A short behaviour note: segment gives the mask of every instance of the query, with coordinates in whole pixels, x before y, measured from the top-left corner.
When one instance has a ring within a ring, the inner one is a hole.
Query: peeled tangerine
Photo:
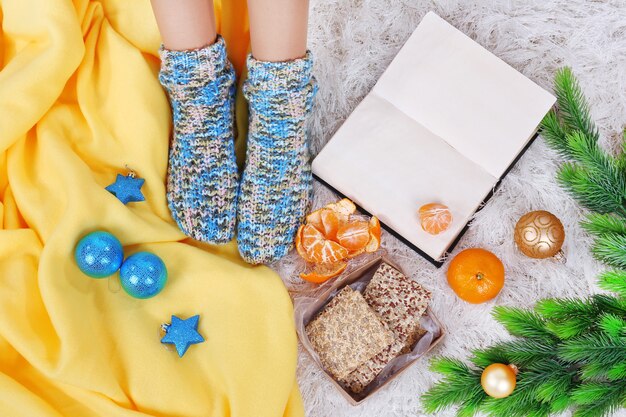
[[[452,221],[452,215],[448,207],[442,204],[434,203],[423,205],[419,210],[419,212],[422,229],[428,233],[436,235],[448,229]]]
[[[306,223],[300,227],[297,233],[295,244],[298,254],[309,263],[315,264],[311,272],[300,274],[302,279],[315,283],[321,283],[340,274],[346,269],[348,260],[365,252],[375,252],[380,246],[381,231],[380,224],[377,218],[373,216],[370,220],[352,219],[352,215],[356,210],[356,206],[348,198],[335,203],[330,204],[309,214],[306,219]]]

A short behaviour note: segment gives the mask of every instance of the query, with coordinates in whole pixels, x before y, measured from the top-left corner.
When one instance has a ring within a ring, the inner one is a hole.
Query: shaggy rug
[[[475,1],[453,0],[430,1],[392,0],[311,0],[310,45],[316,59],[314,71],[320,86],[311,127],[312,149],[316,154],[371,88],[425,14],[432,10],[531,79],[551,92],[554,71],[561,66],[570,66],[578,77],[592,107],[593,116],[601,130],[603,146],[617,150],[626,118],[626,1],[544,0],[491,0]],[[483,247],[497,254],[506,266],[506,285],[496,300],[480,305],[471,305],[459,300],[448,286],[445,277],[446,266],[436,269],[388,233],[383,234],[383,245],[394,260],[411,276],[433,292],[432,308],[447,330],[447,336],[439,347],[358,407],[350,406],[301,349],[298,377],[308,417],[424,416],[419,398],[438,377],[427,369],[429,360],[435,353],[464,358],[473,349],[507,337],[506,331],[491,318],[490,311],[494,305],[529,306],[544,297],[583,296],[599,291],[595,283],[598,271],[602,268],[589,254],[590,239],[578,226],[583,210],[554,182],[559,160],[540,137],[506,178],[494,197],[475,217],[471,227],[454,252],[470,247]],[[523,256],[516,249],[511,234],[519,217],[529,210],[547,209],[561,218],[566,230],[565,252],[568,262],[564,264],[549,260],[534,260]],[[293,253],[274,267],[281,275],[295,297],[305,288],[297,276],[304,263]],[[338,198],[320,184],[316,184],[314,207],[318,207]],[[615,415],[626,416],[626,410],[621,410]],[[449,410],[439,416],[453,416]]]

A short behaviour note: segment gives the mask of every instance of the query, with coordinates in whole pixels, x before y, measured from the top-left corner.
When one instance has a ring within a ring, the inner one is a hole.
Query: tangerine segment
[[[370,220],[369,225],[369,241],[364,249],[369,253],[375,252],[380,247],[381,239],[381,228],[380,223],[377,217],[373,216]]]
[[[419,210],[419,212],[422,229],[428,233],[436,235],[448,229],[452,221],[452,215],[448,207],[442,204],[435,203],[431,203],[422,206]]]
[[[316,265],[312,271],[308,273],[301,273],[300,276],[302,279],[313,283],[319,284],[339,275],[345,270],[348,264],[341,261],[336,263],[330,264],[324,264]]]
[[[323,231],[323,226],[321,218],[321,213],[323,209],[324,208],[313,211],[308,216],[307,214],[305,224],[310,224],[314,226],[317,230],[322,231]]]
[[[327,239],[333,240],[337,240],[337,232],[340,225],[340,221],[338,215],[333,211],[329,209],[322,209],[320,214],[321,222],[323,230],[322,231]]]
[[[344,247],[337,243],[326,239],[323,234],[312,225],[308,224],[304,226],[302,233],[302,246],[311,262],[318,263],[335,263],[344,259],[348,256],[348,250]]]
[[[498,257],[489,251],[479,248],[472,248],[460,252],[450,263],[447,273],[447,277],[449,285],[460,298],[468,302],[476,304],[485,302],[494,298],[504,286],[505,274],[504,266]]]
[[[308,262],[312,262],[307,252],[304,248],[302,242],[302,234],[303,228],[306,226],[302,225],[298,229],[295,240],[295,245],[297,252],[304,260]]]
[[[370,239],[369,226],[368,222],[364,221],[354,221],[340,226],[337,232],[337,241],[344,247],[351,251],[356,251],[365,247],[368,243]]]

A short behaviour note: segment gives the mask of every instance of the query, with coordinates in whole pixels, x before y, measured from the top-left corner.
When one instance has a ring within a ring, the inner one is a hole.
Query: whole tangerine
[[[498,257],[490,251],[479,248],[472,248],[464,250],[456,255],[450,263],[447,273],[448,283],[458,297],[470,303],[479,304],[492,299],[497,296],[500,291],[504,286],[505,274],[504,266]]]

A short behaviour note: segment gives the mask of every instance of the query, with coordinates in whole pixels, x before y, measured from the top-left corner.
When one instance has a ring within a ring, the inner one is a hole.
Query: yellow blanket
[[[240,416],[245,417],[299,416],[304,413],[294,376],[297,356],[291,302],[278,276],[267,268],[246,266],[240,259],[234,244],[221,247],[201,246],[185,239],[172,221],[166,206],[164,186],[171,112],[165,95],[157,80],[159,38],[148,0],[0,0],[0,223],[0,417]],[[160,255],[169,269],[170,280],[162,293],[149,300],[134,299],[120,291],[118,278],[95,280],[80,273],[73,259],[73,248],[80,237],[97,228],[110,231],[122,241],[126,255],[144,249]],[[199,329],[207,341],[191,347],[182,359],[160,343],[158,328],[174,314],[184,317],[201,314]],[[146,180],[143,190],[146,201],[125,206],[104,189],[120,173],[126,173],[125,164]],[[236,25],[243,2],[235,2],[222,9],[221,29],[231,44],[238,38],[245,40],[245,25]],[[240,70],[248,43],[233,47]]]

